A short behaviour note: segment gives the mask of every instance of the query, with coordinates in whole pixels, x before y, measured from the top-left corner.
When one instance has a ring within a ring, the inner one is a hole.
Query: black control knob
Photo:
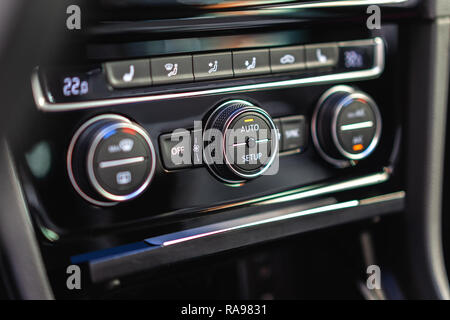
[[[97,205],[110,205],[135,198],[143,192],[152,180],[155,170],[155,153],[153,145],[148,135],[144,129],[126,118],[118,115],[109,114],[95,117],[83,124],[77,131],[72,139],[67,156],[67,166],[69,177],[76,191],[86,200]]]
[[[249,102],[241,100],[233,100],[222,104],[209,116],[205,126],[204,139],[205,143],[204,154],[205,161],[214,175],[222,181],[232,184],[238,184],[257,177],[267,172],[278,154],[278,132],[269,114],[262,109]]]
[[[323,158],[337,167],[346,167],[356,163],[356,160],[364,159],[372,153],[378,144],[381,132],[382,124],[380,113],[378,108],[373,99],[366,94],[351,87],[345,86],[336,86],[325,92],[319,100],[318,104],[312,118],[312,137],[316,148]]]

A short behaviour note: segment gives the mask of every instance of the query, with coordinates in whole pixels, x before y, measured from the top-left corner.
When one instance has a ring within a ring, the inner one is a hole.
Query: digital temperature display
[[[63,80],[63,95],[67,97],[74,96],[81,96],[87,94],[89,91],[89,87],[88,82],[87,80],[83,80],[79,77],[77,76],[73,76],[75,77],[65,77]]]

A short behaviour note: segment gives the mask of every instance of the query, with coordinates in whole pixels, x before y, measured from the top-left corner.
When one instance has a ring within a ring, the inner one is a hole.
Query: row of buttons
[[[124,88],[168,84],[197,81],[223,79],[235,77],[248,76],[311,69],[336,66],[338,60],[339,52],[337,43],[326,43],[326,44],[291,46],[287,47],[240,51],[233,51],[205,54],[173,56],[145,59],[111,62],[104,63],[108,82],[115,88]]]
[[[169,170],[185,168],[203,165],[202,130],[198,130],[184,131],[177,133],[170,133],[161,135],[159,139],[161,150],[161,155],[163,162],[165,168]],[[305,116],[290,116],[288,117],[278,118],[274,119],[274,123],[279,131],[279,148],[280,152],[295,150],[303,151],[307,143],[307,134]]]

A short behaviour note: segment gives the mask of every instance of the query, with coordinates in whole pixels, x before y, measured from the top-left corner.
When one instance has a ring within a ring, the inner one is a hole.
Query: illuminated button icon
[[[134,145],[134,141],[132,139],[126,138],[127,139],[122,139],[119,143],[119,145],[120,149],[124,152],[130,152],[132,149]]]
[[[289,64],[293,64],[295,62],[295,58],[294,56],[290,54],[288,54],[284,55],[284,56],[280,58],[280,63],[283,65]]]
[[[247,75],[266,74],[270,73],[270,58],[268,49],[262,49],[260,50],[236,51],[233,52],[233,67],[234,75],[238,77]]]
[[[339,53],[337,45],[333,43],[326,43],[328,44],[306,45],[306,65],[307,69],[326,67],[331,67],[336,65],[338,61]]]
[[[175,64],[171,63],[168,63],[164,65],[165,69],[168,73],[167,74],[168,77],[176,76],[178,73],[178,65],[176,62]]]
[[[297,138],[301,137],[300,136],[300,128],[295,128],[293,129],[287,130],[284,132],[285,136],[286,139]]]
[[[271,48],[270,51],[270,66],[273,73],[294,71],[299,70],[303,70],[306,68],[305,57],[305,46],[289,46],[291,47]]]
[[[364,66],[364,60],[362,54],[361,54],[354,50],[344,51],[344,55],[345,67],[348,68],[360,68]]]
[[[124,82],[131,82],[133,80],[135,72],[135,67],[134,65],[130,65],[129,70],[128,72],[124,74],[122,78]]]
[[[229,78],[233,78],[232,57],[231,52],[222,52],[218,53],[211,53],[194,55],[192,60],[193,64],[193,68],[195,80],[196,81]]]
[[[316,48],[316,53],[317,61],[321,63],[326,63],[328,61],[328,57],[324,54],[320,48],[318,48],[317,50]]]
[[[256,65],[256,57],[252,57],[251,64],[249,60],[246,60],[244,64],[245,64],[247,70],[250,70],[255,69]]]
[[[182,56],[166,57],[154,58],[150,59],[150,67],[152,79],[154,85],[166,84],[175,83],[185,82],[189,82],[194,80],[193,74],[192,57],[191,55],[184,55]]]
[[[118,172],[116,175],[116,181],[118,185],[122,185],[129,184],[131,181],[132,180],[131,173],[130,171],[121,171],[123,172]]]
[[[208,73],[213,73],[217,72],[218,68],[218,62],[216,59],[213,64],[213,62],[210,62],[208,65],[210,69],[209,68]]]

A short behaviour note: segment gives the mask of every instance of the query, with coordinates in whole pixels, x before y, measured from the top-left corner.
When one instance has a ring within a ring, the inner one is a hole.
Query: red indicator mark
[[[122,128],[122,132],[128,134],[136,135],[136,131],[130,128]]]

